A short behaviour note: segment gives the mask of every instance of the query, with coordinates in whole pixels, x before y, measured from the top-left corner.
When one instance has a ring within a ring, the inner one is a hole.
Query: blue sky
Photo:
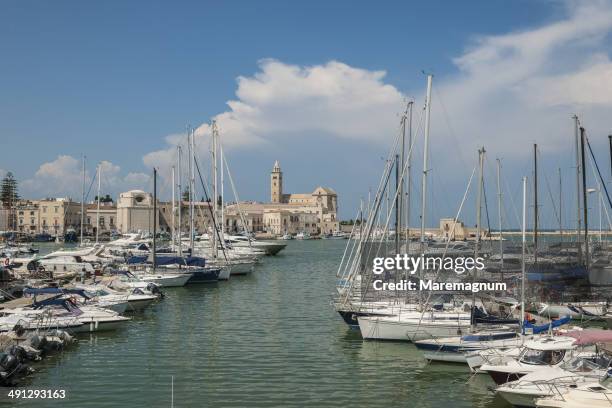
[[[96,162],[107,160],[106,191],[114,192],[144,184],[153,164],[167,175],[173,135],[184,131],[186,123],[199,127],[202,157],[206,149],[206,122],[229,110],[230,122],[219,121],[241,199],[268,199],[268,174],[275,159],[282,161],[288,191],[308,191],[323,183],[339,191],[342,216],[349,218],[369,187],[375,186],[402,107],[402,98],[413,97],[421,107],[425,81],[422,69],[435,73],[433,113],[432,158],[436,202],[431,221],[454,212],[474,162],[478,144],[492,145],[492,157],[507,157],[508,176],[513,188],[530,159],[526,151],[534,140],[542,144],[543,161],[549,160],[550,178],[557,167],[570,168],[571,138],[559,133],[571,127],[570,112],[584,114],[586,126],[603,134],[611,125],[604,120],[611,103],[605,95],[590,103],[579,89],[565,92],[554,87],[560,78],[574,84],[574,78],[595,82],[609,79],[609,2],[578,3],[557,1],[391,2],[257,2],[54,2],[4,1],[0,18],[0,138],[4,153],[0,169],[13,171],[21,181],[25,195],[79,195],[80,187],[72,174],[82,153],[87,155],[91,174]],[[517,129],[493,136],[489,130],[518,123],[525,119],[524,148],[515,150],[505,142]],[[348,106],[345,111],[323,115],[308,104],[337,103],[357,94],[365,106]],[[316,86],[316,78],[328,78],[334,84],[346,79],[350,93],[333,96]],[[255,117],[227,109],[230,99],[264,113]],[[533,89],[545,89],[525,111],[513,111]],[[281,123],[303,108],[306,125]],[[293,76],[308,80],[292,94]],[[352,138],[350,128],[356,122],[364,131]],[[461,145],[452,155],[455,160],[447,160],[449,145]],[[512,101],[505,93],[510,89],[523,95]],[[372,129],[358,122],[371,114]],[[600,17],[598,24],[583,19],[584,15]],[[525,58],[505,55],[508,47]],[[372,78],[367,75],[380,70],[386,74]],[[341,114],[344,122],[328,124]],[[507,78],[497,78],[508,71]]]

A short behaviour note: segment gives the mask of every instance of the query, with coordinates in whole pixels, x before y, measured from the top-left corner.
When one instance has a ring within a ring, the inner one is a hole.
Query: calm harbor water
[[[439,407],[507,407],[486,389],[494,384],[488,377],[478,376],[471,379],[467,366],[426,363],[412,344],[365,342],[345,325],[330,304],[335,282],[335,273],[346,241],[313,240],[309,241],[291,241],[286,249],[276,257],[266,257],[253,274],[212,285],[196,285],[165,290],[166,298],[139,316],[124,329],[114,332],[80,337],[79,343],[62,353],[35,365],[38,371],[24,386],[39,389],[66,389],[66,400],[21,400],[10,404],[17,407],[170,407],[173,398],[175,407]]]

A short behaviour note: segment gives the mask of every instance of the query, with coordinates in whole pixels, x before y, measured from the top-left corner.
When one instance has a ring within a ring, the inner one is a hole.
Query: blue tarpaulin
[[[570,316],[566,316],[556,320],[554,320],[549,323],[541,325],[534,325],[525,320],[523,327],[525,331],[525,329],[532,329],[533,334],[537,334],[545,332],[549,330],[549,328],[555,328],[570,322],[571,318]]]
[[[199,257],[189,257],[167,256],[156,256],[156,265],[160,266],[177,264],[181,265],[190,266],[205,267],[205,258]],[[149,255],[144,255],[140,256],[133,256],[127,259],[127,264],[135,264],[152,263]]]

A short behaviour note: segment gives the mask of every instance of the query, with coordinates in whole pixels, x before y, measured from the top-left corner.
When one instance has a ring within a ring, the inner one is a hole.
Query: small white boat
[[[304,231],[297,234],[295,238],[298,240],[307,240],[311,239],[311,237],[309,233]]]
[[[560,395],[556,395],[552,397],[543,398],[536,400],[536,407],[541,408],[608,408],[612,407],[612,379],[608,378],[600,382],[595,382],[580,386],[575,389],[571,389]]]

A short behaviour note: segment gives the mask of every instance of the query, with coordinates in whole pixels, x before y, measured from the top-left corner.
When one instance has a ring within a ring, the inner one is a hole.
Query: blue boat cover
[[[81,296],[86,299],[90,299],[90,297],[86,294],[85,290],[79,289],[70,289],[53,287],[39,288],[32,288],[28,287],[23,290],[24,295],[32,295],[34,296],[42,294],[73,294]]]
[[[547,331],[551,328],[555,328],[561,326],[570,322],[571,318],[570,316],[566,316],[556,320],[552,320],[550,323],[541,325],[534,325],[527,321],[525,321],[523,327],[523,332],[527,328],[533,329],[533,334],[537,334],[542,333]]]
[[[205,267],[205,258],[200,257],[196,257],[162,256],[156,256],[156,265],[160,266],[178,264],[188,266]],[[133,256],[127,259],[127,264],[141,264],[145,263],[150,264],[149,255],[143,255],[141,256]]]

